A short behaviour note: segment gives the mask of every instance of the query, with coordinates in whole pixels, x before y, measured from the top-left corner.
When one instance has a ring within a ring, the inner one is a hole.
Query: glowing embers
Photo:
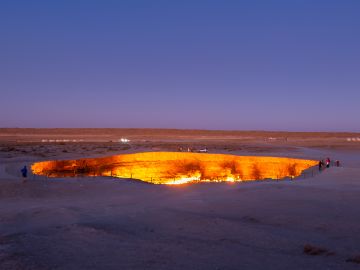
[[[39,162],[32,165],[33,174],[44,175],[51,177],[98,176],[109,176],[123,178],[132,178],[156,184],[182,184],[192,182],[196,182],[245,181],[267,179],[281,179],[287,177],[295,177],[300,175],[302,171],[317,164],[317,162],[312,160],[307,160],[287,158],[271,157],[240,156],[217,154],[183,153],[175,152],[148,152],[144,153],[128,154],[102,158]]]

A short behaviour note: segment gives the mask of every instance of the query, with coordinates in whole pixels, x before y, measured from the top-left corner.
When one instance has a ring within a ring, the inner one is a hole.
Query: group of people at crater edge
[[[328,167],[332,166],[340,167],[340,162],[341,161],[337,160],[335,162],[328,157],[324,160],[320,160],[318,164],[319,170],[320,171],[321,171],[325,168],[330,168]]]

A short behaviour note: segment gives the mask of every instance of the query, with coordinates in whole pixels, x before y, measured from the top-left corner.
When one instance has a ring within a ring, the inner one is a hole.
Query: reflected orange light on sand
[[[127,154],[108,157],[73,160],[47,161],[34,163],[31,168],[34,174],[52,177],[98,176],[109,176],[121,178],[132,178],[155,184],[180,184],[202,182],[225,182],[246,181],[268,179],[282,179],[288,177],[294,178],[300,175],[302,171],[316,165],[317,161],[299,159],[275,157],[241,156],[218,154],[196,153],[168,152],[147,152],[143,153]]]

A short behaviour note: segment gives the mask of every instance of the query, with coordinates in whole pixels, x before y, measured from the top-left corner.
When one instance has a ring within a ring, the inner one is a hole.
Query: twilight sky
[[[360,131],[360,0],[250,0],[246,1],[206,0],[151,1],[147,0],[89,0],[37,1],[0,0],[0,127],[140,127],[250,130]]]

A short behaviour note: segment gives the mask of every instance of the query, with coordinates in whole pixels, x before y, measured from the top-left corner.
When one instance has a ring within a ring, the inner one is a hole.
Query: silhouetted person
[[[340,167],[340,161],[338,160],[336,160],[336,166],[339,167]]]
[[[21,171],[23,178],[26,178],[27,176],[27,171],[28,173],[27,169],[26,164],[21,170]]]
[[[327,158],[326,161],[326,167],[329,168],[330,166],[330,158]]]
[[[318,164],[319,170],[320,172],[322,169],[323,161],[322,163],[321,159]]]

